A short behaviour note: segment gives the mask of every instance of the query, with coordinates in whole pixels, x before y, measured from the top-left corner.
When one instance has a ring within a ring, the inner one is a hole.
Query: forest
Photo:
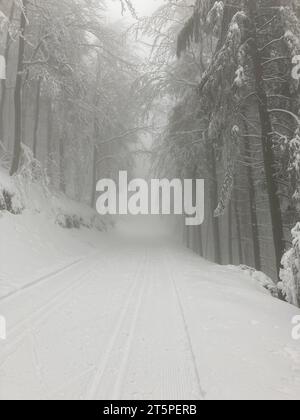
[[[144,30],[155,39],[151,57],[152,71],[144,77],[151,79],[152,100],[156,101],[153,92],[160,98],[166,95],[171,106],[164,131],[160,132],[154,147],[156,169],[167,176],[171,174],[184,178],[204,178],[206,182],[206,224],[199,229],[187,229],[186,236],[187,244],[199,254],[220,264],[243,265],[268,274],[279,286],[279,293],[298,306],[299,302],[299,84],[298,74],[300,29],[299,22],[300,5],[298,1],[200,1],[192,2],[179,2],[165,5],[150,18],[140,23],[140,30]]]
[[[300,389],[300,0],[0,0],[0,400],[69,400],[126,401],[125,405],[97,402],[98,414],[117,415],[127,412],[132,416],[180,412],[187,407],[181,401],[193,401],[192,409],[201,414],[203,400],[299,400]],[[147,400],[180,402],[176,404],[144,404]]]
[[[200,227],[186,227],[185,242],[198,254],[219,264],[234,265],[264,273],[279,285],[279,295],[300,307],[300,220],[299,216],[300,182],[299,68],[300,42],[300,0],[183,0],[163,2],[151,16],[140,17],[129,0],[119,0],[120,11],[130,16],[130,25],[113,23],[104,12],[111,1],[93,0],[0,0],[1,58],[0,134],[1,146],[0,165],[13,177],[25,172],[35,182],[45,182],[51,190],[59,191],[76,201],[96,207],[96,182],[103,177],[116,179],[120,170],[132,171],[137,154],[150,154],[152,176],[171,178],[206,179],[206,222]],[[1,208],[13,211],[12,199],[3,187],[0,203]],[[144,137],[151,138],[151,149],[144,147],[139,140]],[[135,42],[140,39],[147,50],[140,53]]]

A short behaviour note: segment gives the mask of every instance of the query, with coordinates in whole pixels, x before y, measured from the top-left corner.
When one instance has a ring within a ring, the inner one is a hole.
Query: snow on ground
[[[237,269],[218,266],[203,260],[174,241],[159,224],[152,224],[152,219],[131,219],[120,223],[115,231],[103,234],[92,230],[64,230],[57,226],[48,227],[42,216],[34,217],[35,229],[30,215],[24,214],[22,223],[13,216],[0,220],[0,229],[8,235],[8,251],[1,244],[1,250],[11,262],[1,262],[1,272],[7,272],[7,278],[22,281],[22,271],[27,280],[43,274],[44,280],[0,300],[0,312],[7,320],[7,341],[0,341],[0,399],[243,399],[300,399],[300,341],[292,341],[292,318],[299,313],[298,309],[275,299],[257,282]],[[61,272],[54,273],[58,264],[78,260],[76,265],[71,265]]]
[[[75,229],[64,229],[50,220],[46,214],[34,213],[26,210],[20,215],[7,214],[0,216],[0,297],[9,293],[29,283],[36,281],[51,272],[54,272],[80,260],[90,252],[98,245],[101,236],[98,231],[83,228],[79,231]]]
[[[75,202],[64,195],[51,191],[41,181],[35,182],[21,175],[11,178],[0,166],[0,297],[6,296],[25,286],[39,281],[49,274],[53,274],[71,265],[76,264],[99,244],[101,237],[96,229],[104,231],[111,226],[111,219],[98,216],[96,212],[85,204]],[[9,210],[16,214],[1,210],[6,208],[9,195]],[[6,193],[6,201],[1,207],[1,198]]]

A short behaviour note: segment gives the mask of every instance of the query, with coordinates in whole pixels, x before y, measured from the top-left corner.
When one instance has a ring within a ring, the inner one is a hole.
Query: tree
[[[210,127],[209,128],[211,141],[215,142],[218,137],[218,133],[222,133],[222,147],[229,150],[227,170],[218,208],[217,215],[221,215],[230,200],[233,184],[227,180],[233,178],[233,167],[238,155],[234,150],[238,149],[241,141],[250,134],[242,131],[243,123],[249,121],[250,114],[257,115],[258,119],[255,125],[260,127],[264,170],[271,219],[277,271],[279,273],[281,258],[284,248],[284,236],[282,203],[279,196],[280,192],[277,166],[280,162],[281,157],[276,155],[274,149],[276,144],[285,137],[290,138],[299,123],[293,111],[295,107],[294,83],[291,79],[291,63],[296,50],[296,41],[299,28],[299,21],[295,12],[296,3],[288,4],[275,0],[221,2],[214,1],[210,4],[197,0],[192,18],[187,23],[178,37],[178,56],[189,47],[191,42],[199,42],[199,33],[209,31],[215,33],[217,42],[212,61],[198,86],[199,97],[210,105],[211,111]],[[232,129],[238,127],[238,143],[232,135]],[[290,125],[294,128],[288,131],[285,127]],[[247,103],[247,112],[242,111]]]
[[[21,153],[22,131],[22,90],[23,76],[24,66],[25,44],[25,38],[27,23],[27,12],[28,0],[24,0],[21,4],[21,12],[19,40],[18,62],[17,67],[17,71],[15,91],[14,97],[15,115],[15,137],[14,144],[13,159],[11,168],[10,173],[12,175],[16,173],[18,169],[20,160]]]
[[[7,65],[9,58],[10,47],[12,42],[10,34],[13,19],[15,11],[15,5],[14,1],[11,5],[8,21],[8,27],[6,33],[6,40],[4,50],[4,54],[5,62]],[[6,80],[4,79],[2,80],[1,81],[1,87],[0,108],[0,140],[4,142],[4,109],[6,97],[7,90],[6,87]]]
[[[91,203],[90,186],[91,176],[95,187],[97,176],[115,176],[119,168],[130,170],[133,165],[131,150],[132,146],[143,127],[140,123],[140,111],[136,99],[136,88],[135,81],[140,75],[140,64],[130,48],[128,38],[122,28],[115,27],[104,19],[105,2],[96,0],[60,0],[25,2],[21,6],[9,0],[8,3],[15,4],[14,21],[20,18],[19,29],[11,31],[8,62],[12,87],[15,92],[15,114],[10,108],[11,100],[10,95],[11,89],[6,92],[2,90],[1,94],[9,93],[7,99],[2,96],[1,111],[2,118],[5,111],[15,116],[15,129],[9,126],[6,135],[9,150],[12,156],[11,169],[12,175],[18,172],[23,164],[22,155],[23,144],[32,149],[33,154],[47,170],[51,186],[77,199]],[[134,8],[129,0],[120,0],[122,11],[128,10],[134,15]],[[95,72],[99,66],[99,81],[95,81]],[[15,133],[14,144],[10,142],[10,133]]]

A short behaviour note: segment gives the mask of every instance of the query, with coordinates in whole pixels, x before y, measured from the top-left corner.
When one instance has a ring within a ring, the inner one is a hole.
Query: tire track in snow
[[[168,273],[173,286],[178,304],[179,310],[183,325],[185,333],[188,346],[192,361],[197,382],[199,393],[201,400],[205,400],[206,396],[206,393],[202,387],[201,380],[197,364],[196,356],[194,351],[191,337],[185,315],[183,305],[181,300],[179,291],[171,269],[170,268],[170,262],[171,260],[168,249],[167,251],[167,259],[168,261],[164,260],[166,269]]]
[[[116,380],[114,384],[114,395],[120,395],[122,384],[128,360],[134,332],[142,302],[142,298],[144,293],[145,279],[144,275],[144,282],[141,282],[142,273],[146,270],[148,260],[147,249],[140,265],[139,264],[126,300],[117,322],[116,328],[115,328],[104,355],[101,358],[94,374],[91,382],[85,394],[84,400],[96,400],[101,382],[103,379],[106,371],[110,362],[110,359],[119,340],[122,340],[121,335],[122,335],[123,327],[127,320],[132,304],[135,305],[134,314],[130,323],[129,331],[125,344],[125,351],[121,362],[121,366]],[[136,303],[136,297],[138,293],[138,300]]]

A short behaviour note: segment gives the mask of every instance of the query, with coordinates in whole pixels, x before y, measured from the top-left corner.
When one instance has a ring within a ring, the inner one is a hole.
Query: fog
[[[135,9],[138,16],[138,17],[149,16],[160,6],[166,1],[164,0],[133,0],[133,4]],[[123,18],[122,16],[121,9],[119,1],[114,1],[109,4],[107,8],[108,10],[108,14],[112,19],[117,20]],[[127,13],[126,11],[126,18],[130,20],[133,19],[128,11]]]

